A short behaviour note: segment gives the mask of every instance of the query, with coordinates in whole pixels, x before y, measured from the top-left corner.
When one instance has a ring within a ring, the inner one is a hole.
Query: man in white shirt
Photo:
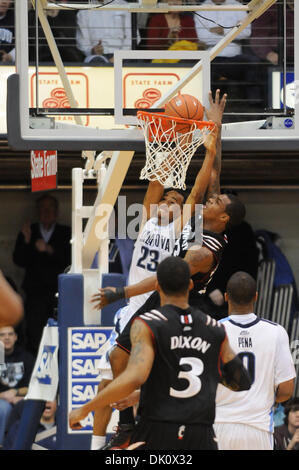
[[[261,79],[258,66],[250,47],[246,47],[246,39],[250,38],[251,34],[251,23],[245,29],[238,34],[237,38],[228,45],[215,57],[211,63],[211,77],[212,85],[219,80],[223,83],[221,86],[230,96],[250,100],[249,104],[254,105],[261,97],[261,88],[260,83]],[[194,20],[197,34],[199,41],[205,44],[207,50],[210,50],[229,33],[231,29],[246,19],[248,13],[244,11],[232,11],[210,10],[200,11],[194,13]],[[236,0],[205,0],[201,5],[207,7],[226,4],[240,6],[240,2]],[[233,85],[227,84],[228,88],[225,88],[226,81],[235,81],[239,83],[231,90]],[[246,84],[242,88],[242,81]]]
[[[105,63],[113,62],[113,54],[115,50],[128,50],[132,49],[131,12],[123,10],[108,10],[100,9],[96,10],[90,9],[88,10],[79,10],[77,17],[77,25],[78,25],[76,37],[77,43],[77,47],[85,56],[84,62],[88,63],[92,62]],[[125,5],[128,3],[123,0],[117,0],[114,4]]]
[[[217,389],[216,402],[215,432],[220,450],[273,450],[274,404],[286,401],[292,396],[296,374],[292,357],[290,352],[288,335],[285,329],[280,325],[264,319],[258,318],[254,313],[254,306],[257,296],[255,280],[247,273],[239,271],[232,275],[228,282],[225,297],[228,302],[228,308],[229,316],[221,321],[224,325],[232,348],[243,361],[249,372],[253,381],[250,390],[242,392],[234,392],[219,384]]]
[[[199,40],[206,44],[207,48],[209,49],[216,45],[233,27],[237,25],[246,18],[247,13],[243,11],[232,11],[210,10],[205,11],[199,11],[199,14],[194,15],[194,19],[197,33]],[[237,41],[233,41],[218,54],[218,57],[234,57],[242,54],[242,47]],[[206,0],[201,6],[212,6],[225,4],[234,5],[241,5],[237,0]],[[240,40],[249,38],[251,34],[251,26],[249,25],[238,35],[237,39]]]

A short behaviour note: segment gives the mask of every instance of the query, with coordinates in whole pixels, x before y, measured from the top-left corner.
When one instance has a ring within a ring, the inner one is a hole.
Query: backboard
[[[208,8],[220,10],[243,10],[247,12],[245,20],[229,30],[221,40],[208,51],[152,51],[136,50],[115,52],[113,75],[114,86],[112,110],[110,114],[110,124],[105,129],[98,126],[87,125],[82,117],[82,108],[87,108],[90,116],[107,111],[103,103],[95,106],[91,99],[87,105],[79,107],[74,119],[76,124],[70,124],[54,119],[49,115],[30,116],[29,81],[27,2],[16,0],[15,4],[16,22],[16,61],[17,73],[9,78],[8,83],[7,119],[9,144],[12,148],[19,149],[41,148],[46,141],[48,150],[124,150],[141,151],[145,149],[142,134],[136,127],[136,119],[134,115],[125,112],[124,97],[124,87],[125,79],[130,73],[123,63],[126,60],[135,60],[135,71],[140,68],[140,73],[146,69],[138,66],[139,62],[151,59],[177,59],[193,61],[193,65],[186,68],[176,82],[172,82],[155,102],[154,107],[162,107],[167,100],[185,87],[195,83],[204,102],[210,83],[210,63],[225,47],[238,37],[242,31],[272,5],[276,3],[275,0],[253,0],[246,4],[232,5],[217,5]],[[273,72],[273,87],[280,87],[278,93],[284,93],[293,99],[294,111],[279,109],[274,112],[266,111],[251,113],[255,116],[244,116],[241,105],[238,112],[226,117],[222,135],[224,150],[242,150],[245,146],[253,150],[284,150],[287,141],[289,150],[297,148],[299,136],[299,124],[295,123],[298,110],[297,90],[299,29],[295,27],[295,47],[294,70],[288,84],[285,70],[278,69],[276,76]],[[70,82],[68,71],[61,60],[50,30],[44,10],[66,8],[63,3],[43,1],[36,2],[38,16],[48,40],[55,62],[55,73],[59,76],[72,109],[78,107],[76,100],[76,93]],[[127,9],[132,12],[163,12],[175,9],[183,11],[193,11],[200,14],[205,7],[199,2],[180,6],[154,2],[140,2],[129,2],[126,7],[115,3],[104,5],[97,2],[68,3],[67,8],[85,9],[89,7],[109,9]],[[294,9],[295,25],[299,24],[299,8],[295,1]],[[107,82],[103,82],[98,94],[104,96]],[[42,69],[36,66],[36,74],[42,73]],[[157,70],[155,65],[150,67],[153,74]],[[68,114],[76,111],[68,109]],[[169,63],[164,70],[169,70]]]

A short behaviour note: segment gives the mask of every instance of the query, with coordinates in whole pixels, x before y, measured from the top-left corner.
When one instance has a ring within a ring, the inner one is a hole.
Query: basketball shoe
[[[120,424],[120,422],[115,430],[115,433],[105,445],[98,450],[109,450],[114,448],[118,448],[121,449],[125,448],[130,444],[130,440],[134,430],[134,424]]]

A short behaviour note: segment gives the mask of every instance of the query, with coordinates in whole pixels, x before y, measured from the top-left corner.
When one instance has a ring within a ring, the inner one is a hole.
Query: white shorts
[[[100,376],[100,379],[113,380],[113,376],[110,363],[109,356],[111,351],[116,344],[116,339],[119,335],[120,331],[119,326],[120,319],[122,315],[123,311],[127,307],[125,307],[118,310],[115,314],[114,318],[114,322],[115,326],[106,342],[103,346],[103,353],[101,358],[98,363],[98,368]]]
[[[273,442],[273,433],[259,429],[249,425],[236,423],[214,423],[214,429],[218,444],[218,450],[273,450],[274,445]]]

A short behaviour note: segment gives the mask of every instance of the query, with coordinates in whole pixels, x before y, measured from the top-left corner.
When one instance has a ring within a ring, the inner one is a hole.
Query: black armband
[[[237,355],[232,360],[222,365],[222,379],[220,382],[225,386],[229,388],[234,391],[242,391],[249,390],[252,383],[252,381],[248,372],[243,365],[241,359]]]
[[[105,296],[109,304],[117,301],[121,299],[125,298],[125,288],[123,287],[117,287],[115,291],[115,292],[110,289],[105,289]]]

